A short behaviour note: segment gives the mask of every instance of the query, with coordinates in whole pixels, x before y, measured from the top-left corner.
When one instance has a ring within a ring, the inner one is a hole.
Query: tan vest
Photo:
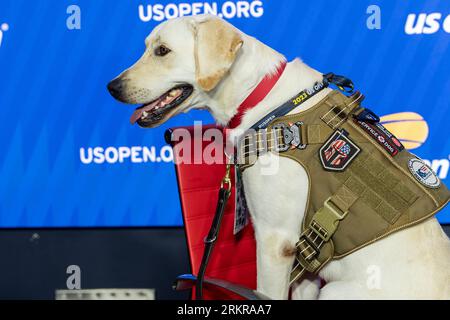
[[[278,150],[280,156],[291,158],[303,166],[309,177],[309,199],[297,248],[297,257],[292,276],[292,281],[301,277],[305,271],[316,273],[330,260],[341,258],[392,233],[418,223],[434,215],[449,202],[450,192],[431,169],[416,156],[404,149],[400,142],[380,124],[373,120],[373,115],[359,105],[364,97],[358,92],[348,97],[337,91],[332,91],[315,106],[305,111],[275,119],[267,128],[243,139],[240,145],[242,170],[255,163],[258,155],[266,151]],[[247,149],[250,141],[259,151]]]

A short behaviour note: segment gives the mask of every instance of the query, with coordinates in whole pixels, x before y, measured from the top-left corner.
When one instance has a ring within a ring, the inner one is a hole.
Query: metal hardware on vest
[[[280,144],[276,145],[274,150],[278,152],[282,152],[286,151],[291,148],[306,149],[306,144],[302,143],[301,127],[304,123],[300,121],[289,126],[289,125],[282,123],[278,124],[273,127],[275,137],[274,142],[282,141]],[[277,134],[281,133],[281,139]]]
[[[203,283],[206,271],[209,261],[212,252],[219,233],[225,207],[229,198],[231,194],[231,180],[230,178],[231,164],[227,164],[226,171],[225,175],[221,182],[221,186],[219,192],[218,201],[215,213],[208,235],[204,240],[205,246],[201,264],[199,270],[196,283],[196,299],[202,300],[203,296]]]

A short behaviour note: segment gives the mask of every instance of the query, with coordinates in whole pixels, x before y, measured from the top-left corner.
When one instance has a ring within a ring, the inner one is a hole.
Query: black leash
[[[199,270],[197,277],[196,286],[196,300],[203,300],[203,286],[204,278],[208,263],[213,249],[219,233],[222,220],[225,208],[228,200],[231,194],[231,185],[230,174],[231,164],[227,164],[226,174],[222,181],[221,186],[219,191],[218,202],[216,208],[215,214],[208,234],[204,241],[205,242],[205,246],[201,264]]]

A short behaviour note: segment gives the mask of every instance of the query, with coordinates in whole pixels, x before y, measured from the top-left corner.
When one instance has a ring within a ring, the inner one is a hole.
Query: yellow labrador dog
[[[130,68],[122,73],[108,85],[109,92],[117,99],[128,104],[144,104],[132,114],[131,122],[146,128],[155,127],[177,114],[196,108],[207,108],[219,124],[226,125],[237,112],[237,107],[249,94],[265,75],[276,72],[278,66],[286,60],[284,56],[217,17],[205,15],[175,19],[162,23],[146,38],[146,49],[142,57]],[[399,232],[329,264],[321,270],[318,278],[311,276],[294,285],[293,298],[302,299],[450,299],[450,243],[436,219],[432,218],[418,225]],[[298,240],[308,195],[308,177],[304,169],[291,159],[265,155],[260,157],[256,164],[243,173],[247,200],[255,230],[257,245],[257,290],[273,299],[287,299],[289,290],[289,275],[295,257],[286,255]],[[274,87],[261,103],[246,113],[235,133],[247,128],[303,89],[312,87],[316,81],[322,81],[322,74],[297,59],[288,63],[286,69]],[[325,89],[303,104],[302,110],[308,109],[325,96],[331,89]],[[273,174],[261,174],[263,162],[267,164],[277,160],[279,170]],[[319,277],[326,281],[326,285],[320,289]],[[278,190],[284,190],[282,196]]]

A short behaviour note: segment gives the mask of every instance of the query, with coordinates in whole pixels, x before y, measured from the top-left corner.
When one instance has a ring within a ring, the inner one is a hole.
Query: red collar
[[[279,65],[275,74],[271,75],[266,75],[257,86],[249,95],[239,106],[236,113],[228,123],[227,128],[233,129],[237,127],[241,124],[242,118],[244,116],[245,112],[252,108],[262,101],[269,93],[277,82],[283,73],[286,67],[286,62],[284,61]]]

